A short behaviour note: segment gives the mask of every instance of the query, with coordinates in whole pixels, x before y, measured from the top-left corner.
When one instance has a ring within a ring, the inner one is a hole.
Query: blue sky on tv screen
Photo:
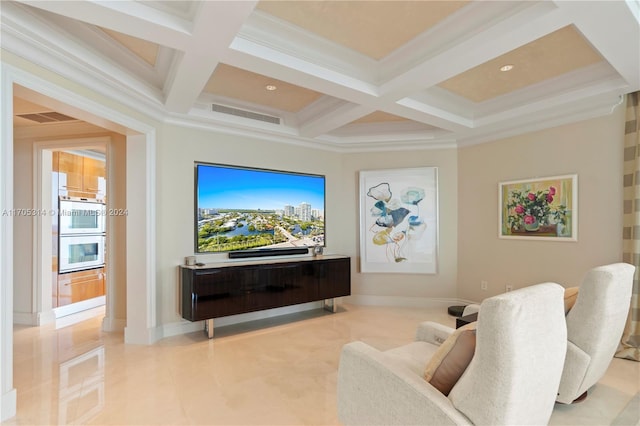
[[[282,210],[285,205],[297,206],[304,202],[311,204],[311,208],[324,210],[324,177],[263,170],[256,170],[198,164],[197,168],[198,178],[198,208],[204,208],[261,210]]]

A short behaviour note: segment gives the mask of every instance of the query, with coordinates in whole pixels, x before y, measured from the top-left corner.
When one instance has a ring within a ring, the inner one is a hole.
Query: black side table
[[[457,305],[453,306],[449,306],[448,309],[448,314],[457,317],[461,317],[466,306],[467,305]]]
[[[471,314],[457,318],[456,319],[456,329],[473,322],[477,321],[478,317],[478,312]]]

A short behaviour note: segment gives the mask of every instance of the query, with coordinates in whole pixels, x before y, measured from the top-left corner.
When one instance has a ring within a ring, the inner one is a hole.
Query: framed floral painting
[[[437,167],[425,167],[421,168],[360,171],[360,248],[361,272],[400,273],[414,273],[433,274],[437,273],[438,197]]]
[[[577,241],[578,223],[578,188],[577,175],[564,175],[558,176],[503,182],[499,183],[499,238],[508,238],[565,241]]]

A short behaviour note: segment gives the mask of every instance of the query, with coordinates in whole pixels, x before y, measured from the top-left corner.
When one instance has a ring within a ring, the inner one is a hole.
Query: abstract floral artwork
[[[550,239],[560,241],[577,241],[577,175],[565,175],[551,177],[505,182],[499,184],[499,238],[536,239]]]
[[[361,231],[360,244],[361,256],[361,272],[416,273],[434,274],[437,270],[438,209],[437,204],[437,168],[433,167],[367,171],[360,171],[360,201]]]

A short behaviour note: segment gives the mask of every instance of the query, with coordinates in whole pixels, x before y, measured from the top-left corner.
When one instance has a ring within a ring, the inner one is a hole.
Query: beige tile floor
[[[7,421],[7,425],[92,424],[111,425],[186,424],[211,425],[338,425],[336,410],[336,378],[340,349],[347,342],[360,339],[379,349],[388,349],[411,341],[417,324],[427,319],[453,326],[456,321],[442,309],[397,308],[344,305],[336,315],[321,310],[217,329],[215,339],[210,340],[201,332],[168,338],[150,346],[124,345],[122,334],[100,332],[100,316],[58,329],[53,326],[33,327],[16,327],[14,333],[14,383],[18,393],[18,415]],[[638,399],[631,401],[640,389],[640,363],[614,359],[606,375],[584,403],[568,406],[556,405],[550,424],[577,425],[637,424],[639,417]]]

